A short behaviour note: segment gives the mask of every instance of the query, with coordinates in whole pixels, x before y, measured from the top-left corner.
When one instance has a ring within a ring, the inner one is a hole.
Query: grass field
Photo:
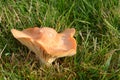
[[[120,80],[120,4],[119,0],[0,0],[0,80]],[[76,29],[75,37],[77,41],[77,53],[75,56],[62,58],[61,59],[57,59],[51,67],[41,66],[38,63],[34,54],[34,53],[31,52],[24,46],[15,39],[13,37],[10,31],[10,30],[14,28],[20,30],[31,27],[35,27],[33,26],[37,26],[39,27],[44,26],[51,27],[55,29],[59,32],[63,31],[66,28],[72,28],[72,27]]]

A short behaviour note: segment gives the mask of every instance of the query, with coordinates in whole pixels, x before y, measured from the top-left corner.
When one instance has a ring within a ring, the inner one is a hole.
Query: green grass
[[[119,0],[65,0],[0,0],[0,80],[120,80],[120,9],[120,4]],[[13,28],[20,30],[31,27],[35,27],[33,26],[39,26],[37,27],[44,26],[51,27],[55,29],[59,32],[64,30],[66,28],[70,28],[75,27],[76,31],[75,37],[77,41],[77,53],[75,56],[63,58],[59,59],[55,61],[53,66],[49,67],[39,65],[34,54],[30,52],[30,54],[29,54],[29,50],[15,39],[13,37],[10,31]]]

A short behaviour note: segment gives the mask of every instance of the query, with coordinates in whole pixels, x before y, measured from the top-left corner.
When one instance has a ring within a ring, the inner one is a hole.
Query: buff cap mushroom
[[[15,30],[17,29],[12,29],[11,31],[14,37],[24,45],[26,46],[38,56],[41,61],[42,62],[46,64],[50,64],[56,59],[62,57],[75,55],[76,53],[76,46],[77,46],[75,38],[73,37],[75,33],[75,29],[73,28],[67,29],[60,33],[57,33],[53,28],[43,27],[42,28],[34,27],[35,28],[29,28],[22,30],[24,31]]]

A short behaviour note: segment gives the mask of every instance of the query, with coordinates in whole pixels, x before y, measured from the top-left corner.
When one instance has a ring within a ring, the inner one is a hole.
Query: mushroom
[[[64,31],[60,33],[57,33],[54,29],[46,27],[38,28],[39,27],[35,27],[33,28],[24,29],[23,31],[19,31],[15,29],[12,29],[11,31],[14,37],[24,45],[26,46],[38,56],[42,63],[49,64],[50,64],[56,59],[62,57],[75,55],[76,53],[76,45],[77,47],[76,41],[73,36],[74,36],[75,32],[75,28],[67,29]]]

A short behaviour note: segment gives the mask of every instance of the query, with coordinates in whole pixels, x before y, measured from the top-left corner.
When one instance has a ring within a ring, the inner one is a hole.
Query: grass
[[[0,0],[0,80],[120,80],[120,26],[120,4],[119,0],[84,0],[49,0]],[[38,65],[38,62],[35,57],[34,53],[30,52],[29,51],[26,47],[22,45],[15,39],[13,37],[10,31],[13,28],[21,30],[25,29],[26,28],[33,27],[35,26],[39,26],[37,27],[44,26],[51,27],[55,29],[59,32],[64,30],[66,28],[70,28],[75,27],[76,31],[75,37],[77,41],[77,53],[75,56],[63,58],[59,59],[54,62],[53,66],[49,67],[43,66]]]

